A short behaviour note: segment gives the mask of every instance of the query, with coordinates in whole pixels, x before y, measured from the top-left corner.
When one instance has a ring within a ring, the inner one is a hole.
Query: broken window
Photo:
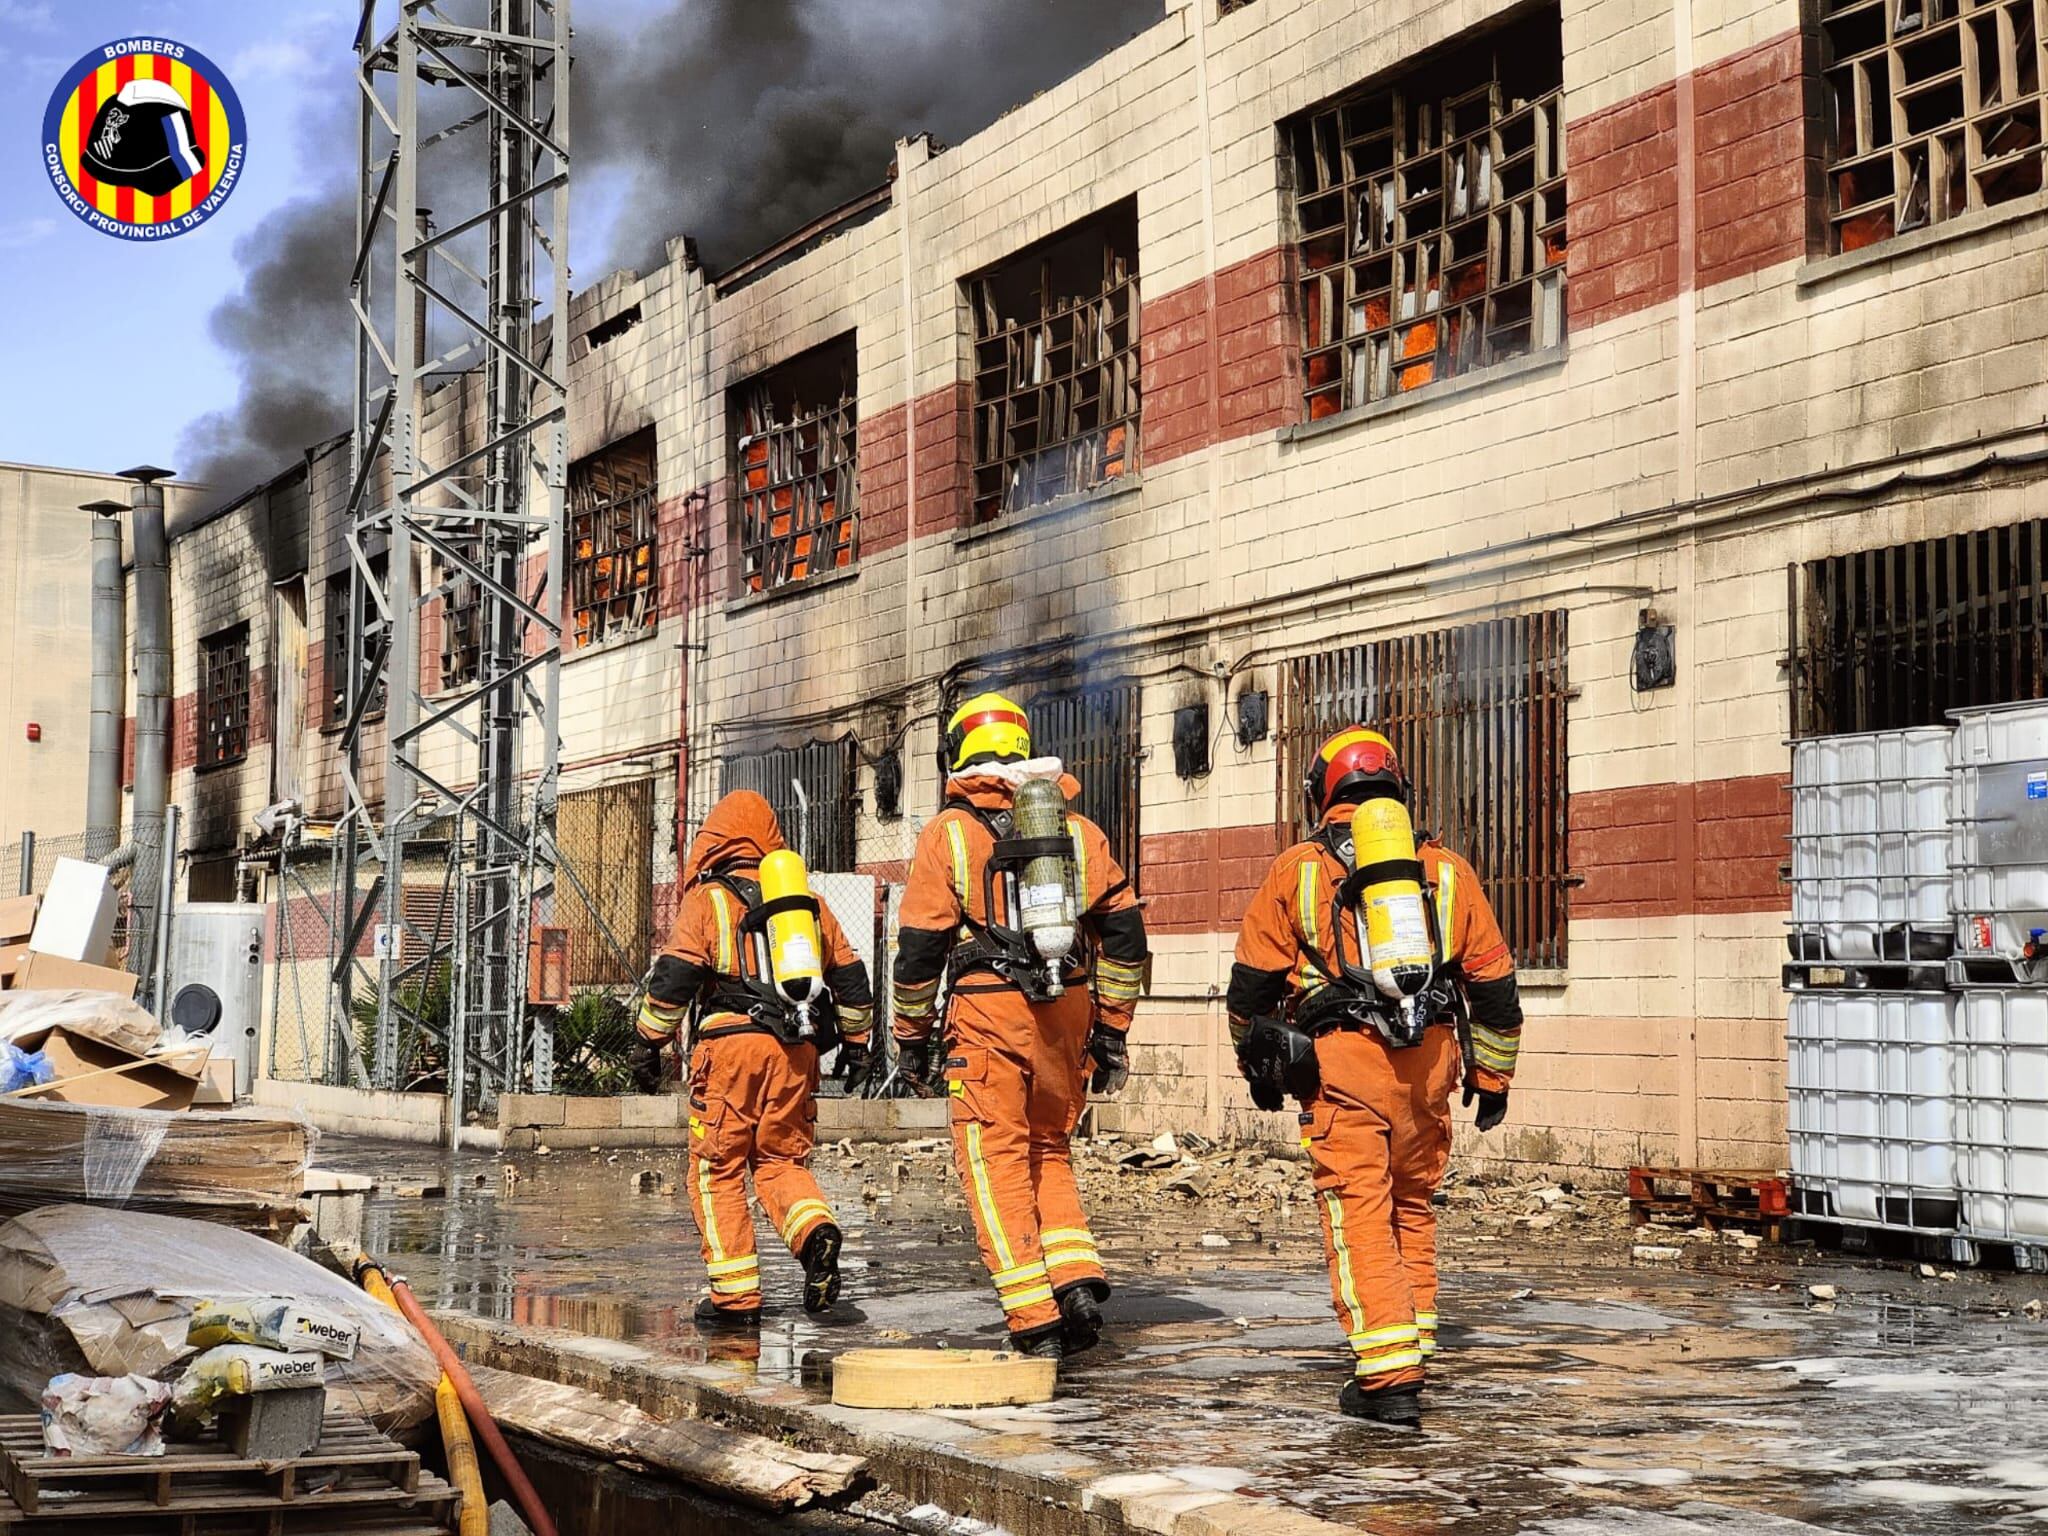
[[[1245,8],[1251,4],[1253,0],[1218,0],[1218,8],[1219,16],[1226,16],[1234,12]]]
[[[1024,705],[1032,730],[1034,756],[1057,756],[1082,785],[1075,808],[1099,826],[1134,888],[1139,887],[1141,724],[1141,689],[1135,681],[1102,686],[1057,689],[1035,695]]]
[[[2043,185],[2043,77],[2048,61],[2035,0],[1822,0],[1820,26],[1829,192],[1829,250],[1845,252],[2039,191]]]
[[[848,334],[750,379],[732,391],[729,418],[736,423],[735,468],[739,488],[740,572],[743,592],[769,591],[853,564],[856,554],[858,510],[856,464],[856,357],[854,336]]]
[[[347,720],[349,675],[345,659],[349,653],[348,639],[352,580],[350,571],[346,569],[328,581],[326,599],[325,671],[328,694],[327,716],[330,726],[340,726]],[[367,673],[377,650],[379,611],[375,598],[366,589],[362,595],[362,622],[359,628],[360,642],[356,653],[360,669]],[[371,718],[383,713],[386,693],[385,680],[380,676],[365,716]],[[381,589],[388,570],[388,555],[378,553],[371,561],[373,578]]]
[[[853,735],[833,740],[815,740],[802,745],[725,758],[721,772],[721,795],[745,788],[761,795],[774,809],[787,846],[799,852],[812,872],[852,872],[856,865],[856,829],[855,825],[857,745]]]
[[[1332,733],[1360,722],[1391,738],[1413,786],[1412,806],[1417,834],[1431,832],[1474,864],[1520,967],[1561,968],[1566,962],[1567,885],[1567,615],[1561,609],[1355,645],[1295,659],[1282,666],[1277,735],[1279,795],[1285,818],[1308,830],[1301,788],[1310,760]]]
[[[1798,737],[1887,730],[1946,723],[1949,710],[2048,697],[2048,521],[2036,520],[1816,560],[1789,567],[1792,727]]]
[[[1285,124],[1298,229],[1299,306],[1307,413],[1311,421],[1562,344],[1565,334],[1566,211],[1560,17],[1553,7],[1403,72],[1325,103]]]
[[[569,598],[574,647],[581,648],[641,632],[656,621],[658,504],[654,434],[650,428],[574,463],[570,470],[567,507],[572,553],[569,572]]]
[[[452,689],[475,683],[480,676],[480,658],[482,646],[482,621],[481,584],[465,573],[455,572],[448,576],[442,607],[440,675],[443,688]],[[473,539],[464,544],[464,552],[474,561],[478,553]]]
[[[197,754],[198,767],[208,767],[240,761],[247,755],[249,744],[250,692],[249,627],[245,622],[202,639],[200,646],[201,684]]]
[[[1104,485],[1137,466],[1140,407],[1137,223],[1135,200],[1128,200],[965,282],[974,333],[974,472],[971,513],[974,523],[986,523],[1007,512]]]
[[[653,780],[642,778],[559,794],[556,812],[556,841],[563,860],[589,895],[588,903],[567,874],[556,880],[555,922],[569,930],[571,979],[575,985],[628,986],[638,981],[654,941],[652,892]]]

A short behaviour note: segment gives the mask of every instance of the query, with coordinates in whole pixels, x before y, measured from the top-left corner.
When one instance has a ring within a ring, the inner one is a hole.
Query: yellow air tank
[[[1370,968],[1375,986],[1387,998],[1398,1001],[1414,996],[1428,986],[1435,958],[1423,888],[1411,875],[1401,874],[1366,885],[1360,893],[1358,919],[1361,957]],[[1389,863],[1416,870],[1418,857],[1412,822],[1407,808],[1399,798],[1384,795],[1359,804],[1351,825],[1354,848],[1354,870]]]
[[[766,923],[769,970],[776,988],[791,1005],[807,1005],[822,996],[822,942],[818,920],[812,911],[796,908],[772,914]],[[762,858],[759,871],[762,901],[765,905],[788,897],[809,897],[808,874],[802,858],[792,851],[778,849]]]

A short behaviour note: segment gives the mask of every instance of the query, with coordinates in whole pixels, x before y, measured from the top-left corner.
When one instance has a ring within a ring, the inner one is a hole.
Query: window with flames
[[[658,498],[654,434],[650,428],[574,463],[570,470],[566,511],[570,532],[569,601],[573,647],[581,648],[641,633],[654,625],[657,615]]]
[[[249,751],[250,695],[249,624],[241,623],[201,640],[201,688],[197,761],[200,767],[218,766],[243,760]]]
[[[1319,419],[1561,345],[1565,336],[1566,207],[1560,18],[1553,7],[1314,108],[1284,125],[1298,229],[1298,298],[1307,417]]]
[[[731,392],[730,417],[737,429],[734,453],[738,501],[741,592],[772,591],[851,566],[857,557],[858,511],[857,454],[857,362],[854,336],[846,335],[751,378]]]

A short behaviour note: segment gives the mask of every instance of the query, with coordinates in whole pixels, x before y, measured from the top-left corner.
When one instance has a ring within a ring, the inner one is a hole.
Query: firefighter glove
[[[839,1049],[838,1073],[850,1090],[867,1078],[871,1062],[870,1048],[866,1040],[854,1041],[843,1041]]]
[[[1477,1088],[1468,1083],[1464,1089],[1463,1102],[1468,1108],[1476,1102],[1478,1107],[1474,1119],[1475,1126],[1481,1132],[1488,1132],[1500,1125],[1506,1118],[1508,1102],[1508,1092],[1492,1092]]]
[[[929,1093],[932,1089],[933,1043],[930,1039],[922,1040],[897,1039],[899,1076],[907,1083],[921,1092]]]
[[[1240,1069],[1248,1082],[1255,1105],[1262,1110],[1277,1111],[1283,1108],[1288,1093],[1304,1103],[1314,1096],[1321,1083],[1312,1037],[1278,1016],[1253,1020],[1237,1053]]]
[[[637,1035],[628,1048],[626,1055],[627,1066],[637,1093],[650,1095],[660,1093],[662,1089],[663,1061],[663,1044]]]
[[[1130,1077],[1125,1036],[1122,1032],[1097,1023],[1092,1028],[1087,1041],[1087,1052],[1095,1064],[1089,1090],[1096,1095],[1114,1095],[1122,1090]]]

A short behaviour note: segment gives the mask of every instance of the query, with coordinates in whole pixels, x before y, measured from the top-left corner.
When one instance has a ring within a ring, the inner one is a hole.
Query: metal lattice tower
[[[548,1087],[551,1041],[525,1024],[526,931],[532,914],[549,909],[559,862],[554,843],[567,477],[569,0],[362,0],[359,30],[359,203],[351,298],[357,321],[354,451],[347,525],[352,570],[344,743],[348,761],[336,908],[350,915],[338,928],[330,1007],[345,1039],[376,1014],[368,1077],[379,1088],[404,1087],[433,1057],[446,1064],[454,1127],[464,1106],[525,1085]],[[421,688],[420,615],[460,588],[475,591],[476,666],[430,698]],[[428,378],[464,372],[480,380],[484,405],[481,433],[430,463],[421,436]],[[431,920],[407,914],[407,883],[434,896]],[[357,956],[364,934],[381,935],[367,962]],[[428,189],[441,217],[429,222]]]

